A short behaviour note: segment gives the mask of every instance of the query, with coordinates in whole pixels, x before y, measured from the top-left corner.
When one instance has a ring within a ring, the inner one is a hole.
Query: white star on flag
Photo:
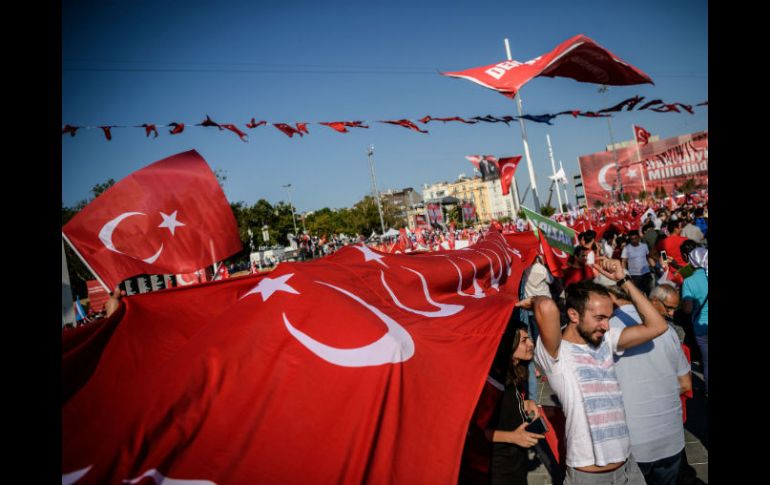
[[[385,257],[374,252],[367,246],[362,244],[363,245],[358,245],[352,246],[362,252],[365,258],[365,262],[371,261],[373,260],[387,268],[389,268],[381,259]]]
[[[629,168],[628,171],[628,176],[631,178],[635,178],[637,177],[637,173],[635,168]]]
[[[301,294],[285,282],[295,274],[291,273],[275,278],[264,277],[259,283],[259,284],[241,297],[242,299],[249,295],[256,293],[260,293],[264,302],[277,291],[282,291],[294,294]]]
[[[176,220],[177,214],[178,211],[175,210],[170,216],[160,211],[163,221],[158,227],[164,227],[168,228],[173,236],[175,231],[175,228],[179,226],[185,226],[185,224],[181,222]]]

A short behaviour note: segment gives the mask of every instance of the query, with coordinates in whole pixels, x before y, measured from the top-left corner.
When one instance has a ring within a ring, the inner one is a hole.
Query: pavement
[[[694,397],[687,401],[687,420],[685,424],[685,449],[688,462],[695,471],[697,478],[704,483],[708,483],[708,399],[705,394],[702,370],[699,363],[692,362]],[[532,469],[529,473],[527,479],[529,485],[554,485],[546,469],[538,460],[534,453],[530,453],[530,465]],[[537,402],[543,406],[560,406],[558,399],[552,389],[544,379],[538,379]]]

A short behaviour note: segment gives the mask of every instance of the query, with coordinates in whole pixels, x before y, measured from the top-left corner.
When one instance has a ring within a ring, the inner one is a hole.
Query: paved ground
[[[708,410],[708,400],[704,392],[703,377],[699,363],[692,363],[693,375],[694,397],[687,402],[687,421],[685,425],[685,448],[689,464],[696,470],[697,478],[708,484],[708,426],[707,422]],[[528,475],[528,485],[553,485],[550,475],[544,467],[531,452],[531,465],[534,469]],[[538,402],[542,405],[559,405],[558,400],[547,382],[538,381]]]

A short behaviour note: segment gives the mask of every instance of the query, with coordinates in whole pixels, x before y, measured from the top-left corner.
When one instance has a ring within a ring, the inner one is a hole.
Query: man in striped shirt
[[[518,306],[533,309],[540,335],[535,352],[536,363],[545,371],[551,386],[560,400],[566,417],[567,483],[645,484],[644,479],[630,452],[630,442],[621,393],[614,367],[613,355],[622,355],[624,350],[647,342],[664,333],[668,328],[665,320],[624,272],[620,261],[604,259],[593,267],[626,291],[643,320],[642,324],[620,329],[610,327],[609,320],[613,313],[613,305],[606,288],[590,281],[584,281],[567,287],[567,314],[569,321],[563,332],[560,327],[560,314],[556,303],[548,297],[539,296],[519,302]]]

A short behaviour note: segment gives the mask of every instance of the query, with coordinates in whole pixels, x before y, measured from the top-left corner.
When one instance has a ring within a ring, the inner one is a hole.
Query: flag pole
[[[555,166],[555,161],[553,156],[553,152],[549,134],[546,134],[548,150],[549,152],[549,156],[552,168],[552,173],[555,177],[556,173]],[[559,181],[555,180],[557,197],[559,204],[559,211],[563,216],[564,212],[562,206],[562,200],[558,185],[559,185]]]
[[[68,271],[68,267],[64,248],[64,244],[62,240],[62,328],[67,324],[73,324],[76,322],[74,308],[72,302],[72,294]]]
[[[564,193],[565,200],[564,198],[565,205],[567,205],[569,210],[569,205],[567,187],[567,181],[566,172],[564,175],[563,187]],[[560,166],[560,170],[563,174],[564,172],[562,163],[561,159],[559,163]]]
[[[518,115],[522,136],[522,140],[529,173],[530,185],[532,187],[533,199],[536,213],[540,211],[540,204],[533,166],[530,154],[524,122],[522,118],[522,102],[520,92],[517,92],[515,98],[517,105]],[[504,40],[508,61],[512,60],[508,38],[505,38]]]
[[[114,290],[109,288],[99,275],[95,272],[71,242],[63,232],[61,232],[64,242],[65,240],[74,252],[80,259],[86,267],[109,294]]]
[[[635,143],[636,147],[637,159],[637,164],[639,165],[643,186],[643,190],[647,193],[644,173],[644,168],[641,163],[641,159],[638,140],[636,136],[636,131],[632,123],[632,129]]]

